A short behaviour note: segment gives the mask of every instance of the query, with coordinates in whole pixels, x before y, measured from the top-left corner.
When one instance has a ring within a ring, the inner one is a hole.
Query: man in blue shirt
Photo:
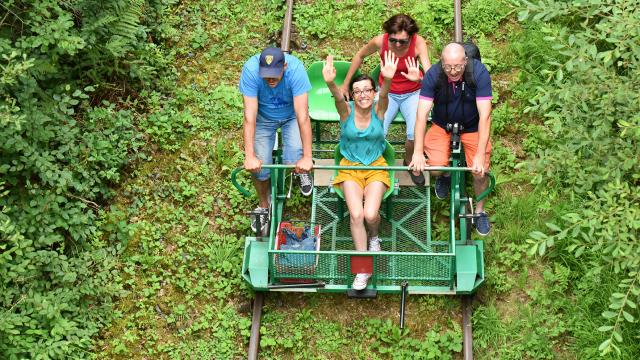
[[[424,139],[424,150],[428,158],[426,162],[429,166],[448,166],[450,151],[450,134],[446,131],[447,125],[457,123],[462,126],[461,141],[463,145],[467,164],[472,168],[474,180],[474,192],[478,195],[488,187],[488,177],[485,173],[489,171],[491,148],[491,144],[489,140],[492,91],[490,76],[485,66],[478,59],[467,59],[463,45],[453,42],[444,48],[439,66],[432,66],[425,75],[420,94],[415,132],[415,142],[420,143]],[[484,199],[476,204],[475,212],[480,216],[476,219],[476,229],[480,235],[487,235],[491,229],[488,217],[484,210]],[[436,196],[441,199],[448,196],[451,178],[439,172],[431,172],[437,176],[435,187]],[[421,171],[425,169],[425,160],[422,149],[416,147],[411,165],[417,170]],[[433,106],[432,125],[425,136],[427,115]],[[465,71],[467,67],[472,67],[472,71]]]
[[[312,167],[312,133],[308,110],[308,95],[311,85],[303,65],[296,57],[283,53],[279,48],[266,48],[261,54],[251,57],[245,64],[242,71],[239,87],[244,103],[244,133],[245,153],[244,168],[254,173],[254,183],[259,199],[259,205],[255,213],[265,213],[257,216],[252,222],[252,230],[264,232],[268,222],[267,210],[269,205],[270,172],[261,168],[263,164],[272,164],[272,152],[276,138],[276,130],[282,128],[283,164],[295,164],[295,170],[300,181],[301,192],[307,196],[311,194],[313,188],[312,179],[308,173]],[[258,216],[262,229],[257,229]]]

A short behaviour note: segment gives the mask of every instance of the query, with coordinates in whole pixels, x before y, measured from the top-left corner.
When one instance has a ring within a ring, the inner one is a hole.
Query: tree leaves
[[[569,251],[576,257],[593,261],[591,271],[613,271],[620,279],[619,287],[624,290],[610,294],[608,308],[601,314],[607,323],[597,329],[610,335],[597,349],[604,354],[619,350],[617,344],[623,344],[622,330],[625,323],[636,323],[639,315],[636,304],[639,298],[640,245],[636,242],[640,235],[640,195],[637,190],[640,168],[637,151],[640,146],[640,128],[638,119],[628,114],[640,114],[640,84],[635,80],[640,69],[640,33],[631,29],[640,29],[640,12],[637,1],[627,2],[580,1],[574,2],[544,0],[536,3],[521,1],[520,20],[532,23],[544,21],[545,39],[561,56],[559,61],[548,61],[545,66],[547,85],[533,99],[530,109],[546,119],[545,123],[552,131],[551,145],[541,150],[533,165],[537,174],[543,174],[541,182],[556,183],[567,200],[571,198],[575,211],[560,216],[561,219],[546,223],[547,231],[535,231],[529,234],[530,254],[544,255],[552,245],[560,246],[558,252]]]
[[[41,1],[4,1],[0,42],[0,175],[8,190],[0,192],[0,358],[87,358],[92,338],[111,314],[109,310],[112,299],[120,294],[113,278],[113,254],[126,243],[129,234],[126,222],[112,230],[113,238],[102,237],[97,224],[102,203],[112,195],[112,185],[119,180],[123,168],[140,157],[139,149],[145,142],[138,127],[140,103],[135,99],[143,86],[153,85],[147,73],[157,73],[155,59],[143,52],[153,46],[147,40],[147,32],[159,26],[150,15],[167,7],[167,1],[121,0],[108,1],[86,0],[67,2],[45,0]],[[117,100],[119,96],[130,96],[130,102]]]

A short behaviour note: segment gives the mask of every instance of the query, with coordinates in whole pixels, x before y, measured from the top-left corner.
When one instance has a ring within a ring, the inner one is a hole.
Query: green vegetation
[[[535,181],[550,183],[561,196],[571,201],[574,209],[562,214],[556,222],[546,223],[547,229],[530,233],[531,253],[544,254],[549,247],[556,246],[559,254],[569,253],[575,256],[574,265],[585,276],[598,276],[604,278],[605,283],[617,283],[617,290],[610,289],[604,295],[610,296],[609,309],[601,309],[603,326],[597,329],[609,335],[598,347],[604,354],[613,351],[626,356],[639,351],[639,347],[629,347],[623,339],[636,336],[639,313],[636,305],[640,299],[640,248],[637,243],[640,233],[640,196],[637,191],[640,180],[640,164],[637,159],[640,140],[640,87],[636,80],[640,72],[640,50],[637,46],[638,35],[635,31],[640,25],[639,3],[617,1],[606,7],[598,2],[579,2],[570,6],[564,2],[548,1],[535,5],[531,4],[518,15],[523,20],[542,20],[555,26],[543,26],[541,30],[560,57],[549,69],[540,73],[547,79],[527,110],[544,116],[550,146],[538,150],[539,157],[530,163],[539,176]]]
[[[249,337],[251,292],[240,278],[243,245],[250,226],[245,213],[255,202],[230,189],[229,171],[242,163],[242,101],[236,89],[241,67],[248,57],[277,42],[285,9],[283,1],[209,0],[24,1],[8,0],[0,5],[0,359],[122,358],[243,358]],[[638,332],[640,210],[638,144],[640,138],[639,1],[506,1],[470,0],[462,2],[466,33],[475,39],[492,74],[494,91],[492,166],[499,184],[488,205],[495,227],[485,242],[487,282],[475,297],[474,352],[478,359],[635,359],[640,352]],[[398,296],[380,296],[377,300],[353,301],[341,295],[270,294],[266,301],[261,344],[262,358],[427,359],[461,358],[460,300],[448,297],[409,296],[405,331],[397,327]],[[293,52],[308,65],[331,53],[345,60],[374,35],[387,17],[401,10],[414,16],[431,45],[432,60],[452,34],[452,0],[416,1],[296,1],[294,12]],[[433,200],[434,235],[446,234],[448,209],[445,203]],[[308,201],[294,191],[292,214],[308,208]],[[378,60],[370,56],[363,68],[371,70]]]
[[[116,269],[117,254],[126,248],[130,233],[124,221],[116,219],[116,213],[104,211],[113,195],[113,186],[123,180],[122,170],[131,163],[145,158],[145,135],[139,130],[136,113],[141,109],[137,93],[144,87],[172,79],[163,72],[169,58],[157,57],[158,50],[165,38],[164,28],[158,24],[168,5],[160,1],[144,6],[144,1],[77,1],[71,3],[52,1],[28,2],[9,0],[0,5],[0,67],[0,175],[2,179],[0,249],[0,353],[2,358],[65,358],[73,356],[86,356],[92,347],[92,338],[112,317],[113,299],[123,293]]]

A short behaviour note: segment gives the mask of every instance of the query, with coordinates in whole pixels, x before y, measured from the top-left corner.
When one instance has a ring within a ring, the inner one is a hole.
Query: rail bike
[[[395,147],[388,141],[384,156],[390,166],[339,166],[341,155],[336,145],[337,140],[327,139],[328,127],[337,128],[339,119],[332,97],[322,78],[321,71],[322,61],[309,66],[308,73],[312,86],[309,96],[309,111],[314,131],[314,180],[310,214],[307,218],[284,216],[291,189],[291,178],[294,166],[281,164],[281,151],[274,148],[274,164],[262,166],[271,172],[271,203],[268,213],[269,224],[265,233],[258,233],[245,238],[242,277],[257,294],[254,306],[254,321],[260,317],[263,295],[269,292],[340,292],[355,298],[372,298],[380,294],[401,294],[400,315],[400,326],[404,327],[404,311],[407,294],[470,295],[485,281],[483,240],[471,240],[471,229],[474,218],[473,203],[484,199],[495,188],[495,177],[489,173],[490,185],[484,192],[475,198],[467,194],[467,173],[471,171],[466,165],[457,123],[450,128],[452,153],[449,167],[428,167],[427,171],[449,172],[451,176],[449,203],[448,236],[435,237],[432,232],[431,185],[428,180],[424,186],[417,186],[412,182],[400,156],[397,160]],[[332,186],[332,180],[339,169],[386,170],[390,173],[391,185],[384,195],[380,209],[381,221],[379,230],[382,252],[355,252],[350,230],[350,216],[340,189]],[[357,291],[350,287],[356,273],[372,273],[366,289]],[[303,234],[314,239],[312,248],[303,250],[285,245]],[[232,171],[232,183],[244,195],[251,195],[238,181],[238,175],[244,170],[239,168]],[[336,62],[338,86],[348,68],[349,62]],[[400,116],[393,122],[403,122]]]

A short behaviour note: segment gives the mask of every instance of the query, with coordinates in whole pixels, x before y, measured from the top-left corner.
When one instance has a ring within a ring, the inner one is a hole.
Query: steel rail
[[[254,301],[253,306],[252,323],[251,327],[250,340],[248,352],[248,360],[257,360],[258,356],[260,337],[260,331],[261,317],[265,294],[264,292],[256,292]]]
[[[461,0],[454,0],[454,41],[459,42],[463,42],[462,23],[461,4]]]
[[[282,33],[281,46],[281,50],[286,53],[290,53],[290,43],[292,23],[293,0],[287,0],[287,6]]]
[[[472,302],[472,295],[466,295],[462,297],[463,326],[463,356],[464,360],[473,360],[473,353],[472,330],[472,322],[471,324],[472,308],[471,304]]]
[[[259,350],[261,317],[265,294],[264,292],[256,292],[253,305],[252,322],[250,336],[250,341],[248,351],[248,360],[257,360]],[[287,8],[282,31],[281,46],[281,50],[286,53],[290,53],[290,45],[292,21],[293,0],[287,0],[286,2]]]

